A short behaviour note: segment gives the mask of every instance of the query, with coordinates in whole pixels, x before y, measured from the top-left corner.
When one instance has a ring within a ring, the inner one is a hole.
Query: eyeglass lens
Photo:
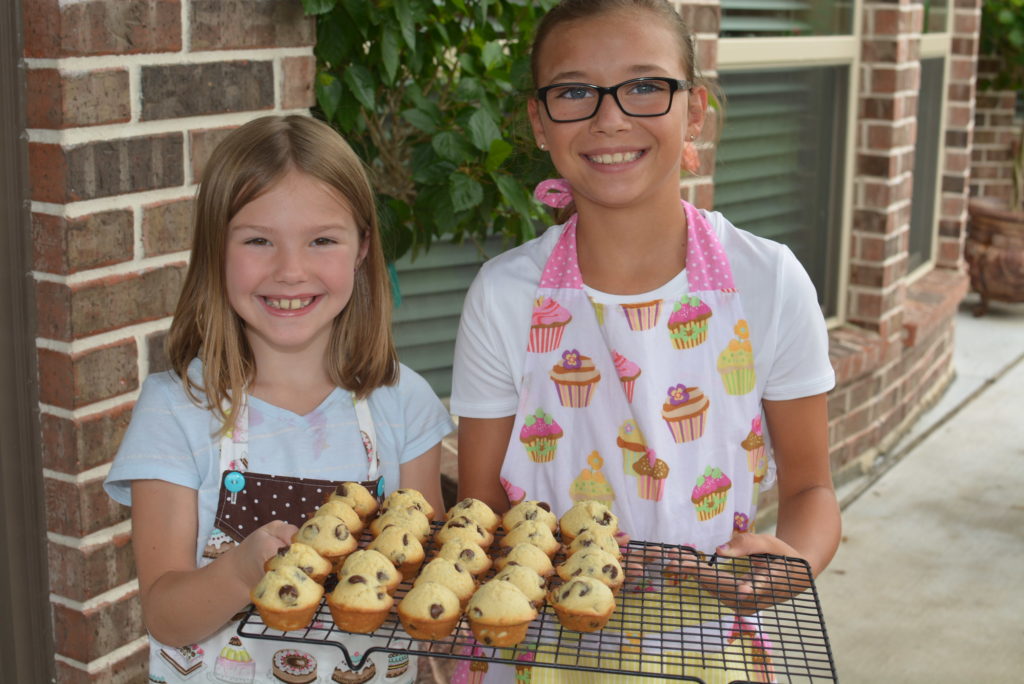
[[[617,86],[614,93],[619,106],[627,115],[642,116],[662,115],[668,112],[672,99],[672,90],[669,83],[656,80],[628,81]],[[568,120],[589,118],[595,114],[600,102],[600,91],[593,86],[574,84],[552,86],[547,92],[546,103],[550,117],[554,120]]]

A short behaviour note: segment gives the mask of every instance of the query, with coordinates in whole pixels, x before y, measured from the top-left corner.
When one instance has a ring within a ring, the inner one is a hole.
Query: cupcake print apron
[[[603,295],[585,290],[577,261],[575,216],[570,218],[545,265],[536,294],[519,406],[501,474],[508,490],[530,499],[549,501],[560,516],[574,502],[591,499],[606,503],[619,518],[620,528],[633,539],[690,546],[709,554],[737,530],[748,531],[754,518],[760,484],[770,469],[760,432],[761,405],[748,326],[728,260],[710,224],[693,206],[683,202],[688,225],[686,271],[668,285],[646,296],[627,297]],[[718,619],[670,624],[653,615],[642,631],[624,634],[618,642],[639,650],[664,648],[657,632],[675,630],[693,634],[700,650],[720,649],[731,639],[753,637],[756,629],[738,629],[735,617],[724,610]],[[594,674],[533,666],[530,676],[536,682],[592,682]],[[547,181],[537,187],[538,200],[562,207],[570,200],[566,181]],[[701,671],[688,665],[685,672],[713,682],[752,677],[750,672]],[[652,589],[645,580],[626,587],[618,602]],[[674,593],[700,591],[689,581],[677,581],[670,591],[661,580],[656,585]],[[581,639],[576,649],[586,651],[587,638],[569,631],[562,634]],[[607,681],[643,681],[643,676],[633,675]],[[693,657],[680,653],[689,662],[700,663],[699,652]],[[660,567],[648,567],[647,573],[660,573]],[[644,606],[653,605],[647,592]]]
[[[407,655],[377,652],[364,659],[365,651],[375,645],[374,640],[364,635],[344,634],[344,642],[352,662],[360,666],[357,671],[350,668],[341,650],[332,644],[322,646],[237,636],[237,628],[245,613],[239,613],[218,632],[201,643],[179,648],[170,648],[151,641],[149,681],[158,684],[186,681],[243,684],[317,683],[334,681],[408,683],[415,681],[417,661]],[[248,409],[243,403],[234,428],[220,440],[220,463],[221,479],[214,528],[198,566],[205,566],[237,544],[263,524],[279,518],[299,527],[335,490],[340,482],[264,474],[248,471]],[[367,459],[367,480],[362,484],[382,502],[384,489],[373,421],[368,402],[351,395]],[[318,625],[314,618],[311,628],[316,630]]]

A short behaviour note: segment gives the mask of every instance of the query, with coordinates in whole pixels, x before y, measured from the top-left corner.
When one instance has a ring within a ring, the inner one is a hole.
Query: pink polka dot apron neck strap
[[[554,208],[563,208],[569,205],[573,201],[572,188],[569,182],[561,178],[556,179],[548,179],[543,181],[537,185],[534,191],[534,195],[537,200],[545,204]]]

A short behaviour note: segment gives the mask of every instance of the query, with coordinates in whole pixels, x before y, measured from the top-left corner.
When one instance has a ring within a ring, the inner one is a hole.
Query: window
[[[931,260],[935,233],[938,185],[940,173],[940,152],[943,100],[944,58],[921,59],[921,81],[918,104],[909,241],[908,273]]]
[[[722,15],[721,26],[721,37],[807,36],[836,35],[848,35],[852,33],[853,19],[853,2],[816,2],[812,0],[721,0]]]
[[[811,275],[826,316],[837,316],[839,247],[842,228],[842,196],[846,151],[846,121],[849,69],[844,66],[817,67],[723,72],[720,78],[727,100],[724,130],[718,148],[715,176],[715,207],[738,227],[788,245]]]

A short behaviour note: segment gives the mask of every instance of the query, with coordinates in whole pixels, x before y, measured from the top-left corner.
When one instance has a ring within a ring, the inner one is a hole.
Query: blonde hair
[[[366,244],[366,255],[356,270],[350,302],[333,321],[325,362],[330,381],[363,397],[380,386],[394,384],[398,376],[398,361],[391,330],[391,291],[379,235],[375,199],[364,165],[343,138],[327,124],[302,115],[260,117],[234,130],[215,148],[203,173],[194,214],[194,230],[190,263],[168,336],[167,348],[171,366],[193,401],[200,405],[199,392],[205,393],[205,406],[222,420],[222,433],[231,428],[230,416],[237,414],[246,388],[256,373],[255,361],[244,331],[244,323],[228,302],[224,268],[228,224],[242,207],[263,193],[293,168],[330,186],[347,202],[357,223],[361,245]],[[194,357],[202,361],[202,385],[187,375]]]

